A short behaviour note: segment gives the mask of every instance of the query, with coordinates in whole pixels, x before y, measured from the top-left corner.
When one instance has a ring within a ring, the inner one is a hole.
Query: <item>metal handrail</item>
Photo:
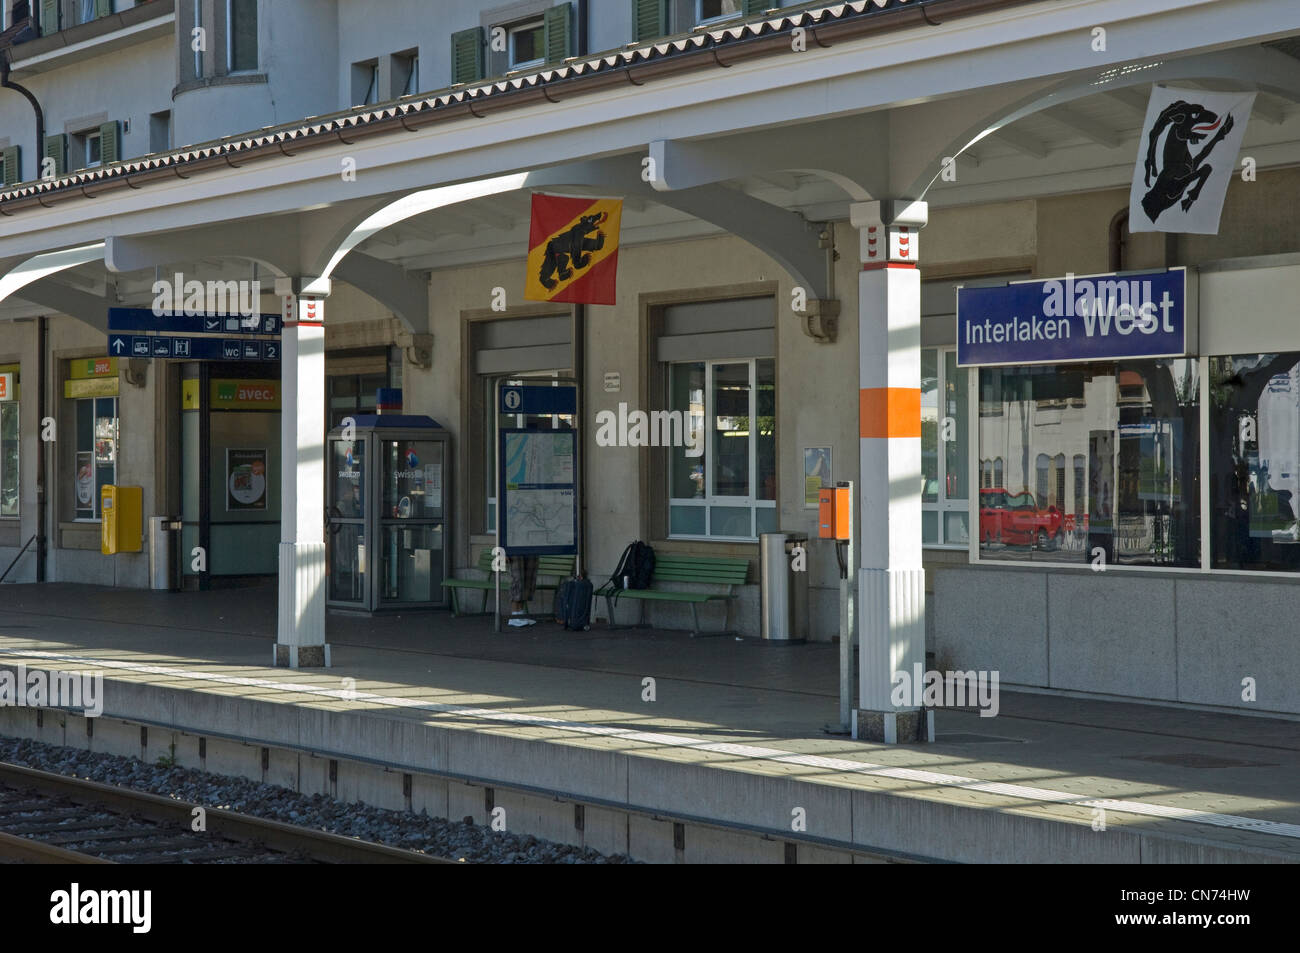
[[[5,579],[14,566],[23,555],[31,544],[36,538],[36,534],[33,534],[14,558],[6,569],[3,574],[0,574],[0,583],[3,583]]]

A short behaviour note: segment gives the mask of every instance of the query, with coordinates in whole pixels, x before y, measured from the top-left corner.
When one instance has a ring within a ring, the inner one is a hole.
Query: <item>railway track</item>
[[[243,863],[458,863],[450,860],[123,788],[0,762],[0,862],[93,864],[118,863],[238,864]],[[196,808],[203,808],[205,831],[192,830]]]

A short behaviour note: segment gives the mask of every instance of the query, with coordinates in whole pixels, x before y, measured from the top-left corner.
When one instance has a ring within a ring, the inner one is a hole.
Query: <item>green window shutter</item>
[[[40,0],[40,24],[42,36],[53,34],[59,30],[59,0]]]
[[[4,148],[0,155],[0,164],[2,164],[2,181],[5,186],[13,185],[21,181],[21,154],[19,146],[15,145]]]
[[[120,126],[119,121],[110,121],[99,126],[101,149],[101,165],[108,165],[121,159]]]
[[[484,78],[483,45],[483,30],[477,27],[454,33],[451,38],[452,50],[452,84],[475,82]]]
[[[634,37],[636,41],[648,41],[664,35],[667,31],[666,0],[632,0],[633,14]]]
[[[96,17],[104,17],[112,14],[113,10],[113,0],[96,0]]]
[[[544,36],[545,58],[547,63],[558,63],[574,54],[574,45],[572,33],[572,10],[570,2],[564,2],[546,10],[544,16]]]
[[[55,174],[62,176],[66,171],[66,135],[61,134],[46,137],[45,139],[43,159],[48,158],[53,158],[55,165]],[[44,171],[43,167],[40,172]]]
[[[743,9],[745,17],[754,17],[759,16],[767,10],[779,6],[779,0],[744,0]]]

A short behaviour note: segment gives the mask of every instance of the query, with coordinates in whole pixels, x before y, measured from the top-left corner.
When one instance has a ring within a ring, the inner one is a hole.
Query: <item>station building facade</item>
[[[1300,553],[1300,332],[1293,313],[1300,289],[1300,109],[1272,87],[1262,115],[1258,173],[1232,183],[1217,236],[1129,233],[1122,166],[1131,166],[1144,101],[1130,91],[1096,103],[1080,136],[1050,122],[988,139],[952,187],[937,181],[920,241],[920,525],[927,600],[926,647],[938,668],[999,669],[1003,685],[1260,711],[1300,713],[1300,653],[1289,636]],[[734,194],[779,209],[826,266],[813,297],[838,303],[814,315],[791,306],[810,290],[782,244],[764,244],[629,188],[615,305],[578,307],[525,300],[529,187],[500,192],[403,221],[355,246],[358,254],[399,268],[425,292],[396,302],[370,275],[335,273],[326,311],[323,410],[327,428],[373,410],[379,388],[401,388],[406,413],[429,414],[452,433],[455,464],[449,478],[451,564],[466,575],[496,539],[494,383],[503,379],[576,377],[583,386],[583,560],[598,583],[634,538],[667,553],[741,556],[755,567],[729,617],[707,608],[703,625],[758,634],[757,536],[780,529],[809,534],[810,639],[831,640],[839,627],[839,575],[832,543],[818,540],[806,466],[809,452],[830,448],[828,480],[861,481],[859,283],[864,261],[848,198],[828,179],[792,162],[778,169],[724,176]],[[172,268],[108,269],[92,255],[51,282],[34,282],[5,301],[0,346],[0,567],[12,582],[56,580],[147,587],[147,554],[100,554],[100,485],[142,486],[146,514],[180,517],[185,589],[263,580],[275,574],[282,516],[281,371],[275,362],[144,360],[107,353],[103,309],[148,306],[154,282]],[[955,290],[962,285],[1186,267],[1197,347],[1181,357],[1025,367],[960,368],[955,357]],[[442,86],[461,69],[492,76],[491,28],[506,14],[486,10],[408,50],[340,2],[327,77],[295,87],[296,115],[279,115],[227,37],[224,68],[184,60],[185,4],[137,28],[136,52],[177,71],[174,107],[244,96],[261,105],[212,108],[219,130],[131,105],[130,128],[153,128],[152,153],[199,139],[283,121]],[[680,447],[602,445],[595,415],[639,409],[677,411],[705,436],[701,456]],[[280,312],[272,271],[252,253],[243,261],[216,252],[175,265],[200,281],[262,281],[261,310]],[[229,502],[230,452],[264,450],[266,501],[250,511]],[[254,59],[275,82],[298,48],[271,38],[269,12],[259,21]],[[591,11],[590,50],[641,40],[636,22]],[[672,5],[680,26],[752,20],[741,7]],[[652,604],[647,618],[657,627],[688,628],[686,608]],[[1254,38],[1300,68],[1274,23]],[[765,132],[784,151],[809,141],[796,125]],[[547,19],[555,4],[518,4],[518,27]],[[7,101],[3,131],[16,143],[29,118]],[[154,235],[202,239],[184,216]],[[1016,185],[1047,155],[1057,177]],[[455,57],[473,31],[484,43],[468,64]],[[891,122],[916,127],[926,115],[897,106]],[[1112,529],[1098,568],[1094,532],[1103,519]],[[971,107],[955,95],[931,107],[947,116]],[[27,84],[53,83],[60,69],[29,70]],[[23,159],[15,184],[33,179],[36,165]],[[389,52],[365,59],[361,43]]]

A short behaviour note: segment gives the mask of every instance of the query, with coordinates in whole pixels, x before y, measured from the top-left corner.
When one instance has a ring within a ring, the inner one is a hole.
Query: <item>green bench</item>
[[[701,604],[721,600],[727,605],[723,631],[714,634],[731,634],[731,630],[726,627],[730,618],[730,602],[737,597],[734,588],[746,582],[749,566],[748,560],[743,558],[699,557],[656,553],[655,565],[649,589],[621,589],[614,586],[612,580],[601,587],[596,594],[605,598],[610,626],[614,627],[614,607],[619,600],[628,599],[638,601],[641,605],[639,626],[644,626],[645,604],[649,601],[688,603],[691,609],[693,626],[691,633],[693,637],[700,633],[698,609]],[[668,590],[654,587],[666,583],[684,583],[725,588],[724,592],[711,592]]]
[[[463,589],[478,590],[483,592],[480,614],[486,614],[488,595],[497,588],[492,566],[493,560],[491,548],[485,548],[480,554],[476,567],[478,571],[486,575],[486,579],[445,579],[441,585],[450,591],[452,616],[460,615],[458,592]],[[560,581],[573,575],[576,558],[571,555],[538,557],[537,583],[534,589],[556,591]],[[509,571],[502,571],[501,589],[508,599],[509,590]],[[540,581],[543,576],[556,578],[556,583],[544,583]]]

